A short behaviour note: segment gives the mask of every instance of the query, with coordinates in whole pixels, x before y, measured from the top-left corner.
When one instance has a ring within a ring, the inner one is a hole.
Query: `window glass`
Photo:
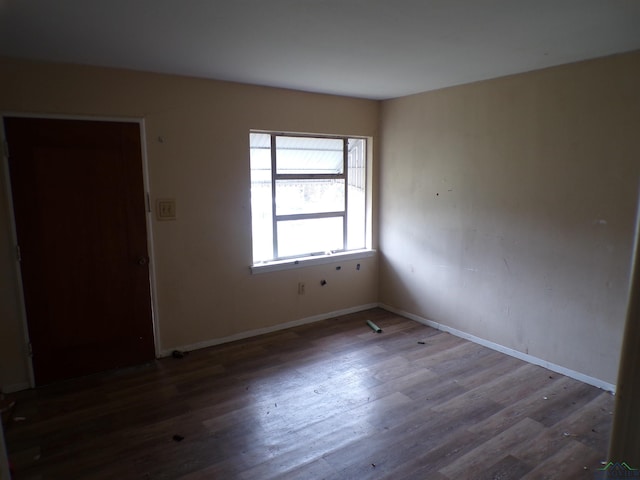
[[[345,207],[345,181],[341,179],[328,179],[316,180],[293,179],[289,180],[276,180],[276,215],[284,215],[314,213],[320,213],[344,211]]]
[[[277,136],[276,141],[276,164],[277,174],[342,174],[344,169],[343,144],[343,139],[296,137]]]
[[[363,139],[349,139],[348,144],[348,203],[347,207],[348,229],[347,250],[364,249],[366,245],[366,152],[366,141]]]
[[[252,230],[253,262],[255,263],[269,260],[273,258],[273,229],[272,206],[272,194],[270,134],[250,133],[251,193]]]
[[[278,222],[277,228],[278,232],[278,251],[280,257],[287,257],[315,253],[325,253],[342,249],[343,241],[343,217],[331,217],[325,218],[284,221]]]

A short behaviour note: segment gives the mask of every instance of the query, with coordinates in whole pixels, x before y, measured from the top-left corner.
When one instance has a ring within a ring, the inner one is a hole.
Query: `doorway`
[[[38,118],[4,117],[4,124],[8,150],[10,178],[23,290],[35,383],[41,385],[98,372],[147,362],[155,358],[147,237],[146,208],[140,128],[139,123]]]

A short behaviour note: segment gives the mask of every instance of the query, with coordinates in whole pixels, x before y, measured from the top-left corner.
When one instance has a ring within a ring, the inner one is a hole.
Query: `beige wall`
[[[377,136],[379,102],[194,79],[118,70],[24,62],[4,59],[0,64],[0,111],[45,114],[144,118],[146,126],[149,180],[152,200],[165,197],[176,198],[178,219],[174,222],[153,222],[160,351],[195,344],[326,313],[377,302],[377,258],[357,260],[363,267],[357,272],[354,262],[343,262],[340,272],[330,265],[256,275],[250,275],[251,238],[248,144],[248,130],[257,129]],[[0,315],[0,387],[27,383],[15,272],[14,257],[3,177],[0,198]],[[298,280],[306,282],[306,295],[297,296]],[[327,287],[320,287],[321,278],[329,280]]]
[[[451,88],[383,102],[381,114],[380,231],[380,298],[383,303],[615,385],[626,307],[640,164],[640,52],[622,55]]]
[[[601,380],[615,384],[625,314],[640,161],[640,52],[628,54],[452,88],[384,102],[377,102],[138,72],[3,60],[0,64],[0,112],[145,118],[151,198],[176,197],[178,221],[153,223],[161,351],[194,344],[378,301]],[[250,128],[362,135],[383,137],[380,159],[380,234],[380,276],[375,258],[359,260],[363,268],[356,272],[354,262],[343,262],[339,272],[331,265],[250,276],[251,249],[247,134]],[[3,177],[0,204],[0,387],[27,383],[9,213]],[[297,281],[306,282],[307,295],[297,296]],[[319,287],[321,277],[329,281],[328,287]]]

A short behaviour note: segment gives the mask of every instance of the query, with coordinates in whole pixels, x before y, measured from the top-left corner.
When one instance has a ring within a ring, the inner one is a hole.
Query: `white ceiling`
[[[161,72],[377,99],[384,99],[596,57],[640,49],[640,0],[0,0],[0,55]]]

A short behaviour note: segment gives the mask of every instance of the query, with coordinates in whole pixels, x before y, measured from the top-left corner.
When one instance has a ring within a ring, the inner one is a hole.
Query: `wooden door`
[[[8,142],[10,175],[27,319],[36,384],[40,385],[110,369],[142,363],[154,359],[154,347],[147,244],[145,202],[139,125],[135,123],[23,118],[4,118],[6,138]]]

